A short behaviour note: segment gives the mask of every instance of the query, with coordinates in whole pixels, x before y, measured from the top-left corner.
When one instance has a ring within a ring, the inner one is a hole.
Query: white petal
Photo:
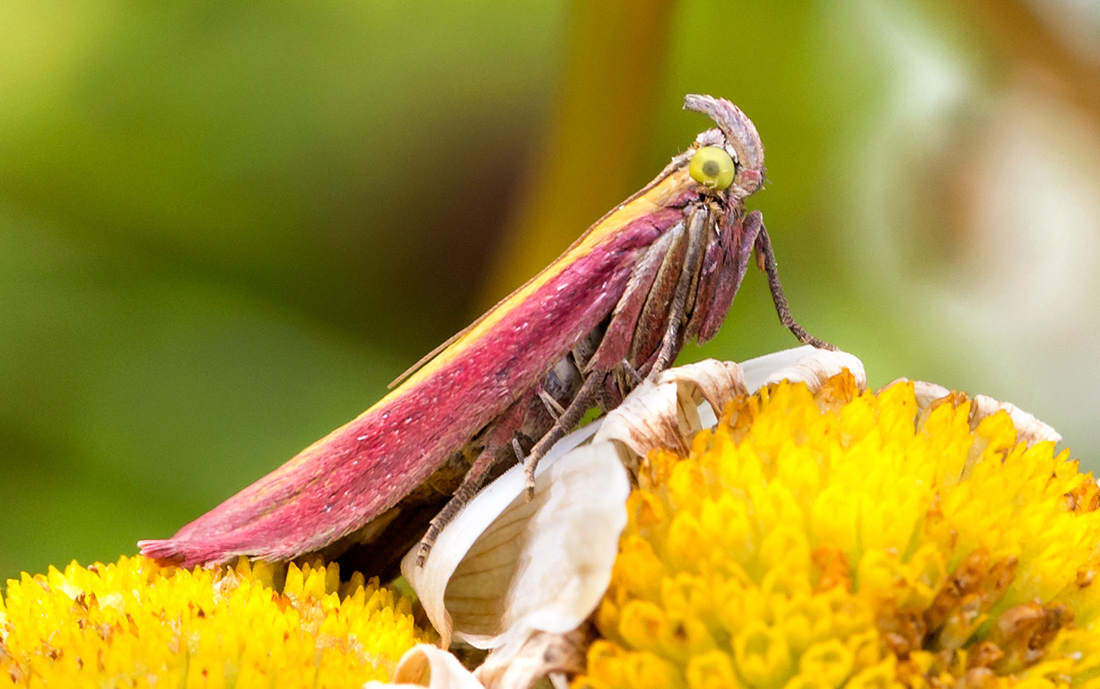
[[[747,360],[741,364],[746,385],[750,393],[765,385],[785,380],[793,382],[805,382],[815,393],[827,379],[847,369],[852,373],[861,389],[866,386],[866,376],[862,362],[855,356],[845,352],[820,349],[807,345]]]
[[[970,398],[971,408],[969,423],[972,429],[976,428],[981,421],[999,411],[1008,413],[1017,431],[1017,441],[1030,445],[1040,442],[1048,441],[1056,443],[1061,442],[1062,436],[1054,429],[1034,416],[1010,403],[999,401],[985,395],[980,394]],[[969,398],[963,393],[955,393],[944,386],[924,381],[912,381],[919,412],[923,413],[937,401],[954,394],[962,401]],[[883,390],[896,384],[911,382],[905,378],[900,378],[886,385]]]
[[[594,639],[594,631],[587,626],[564,634],[534,633],[528,637],[518,639],[493,649],[473,674],[489,689],[509,689],[539,686],[549,689],[553,686],[568,686],[567,676],[585,672],[587,650]],[[563,681],[554,682],[556,677]],[[545,677],[548,681],[541,681]]]
[[[362,689],[387,689],[393,687],[429,687],[433,689],[484,689],[482,683],[460,663],[458,659],[450,653],[430,645],[420,644],[407,651],[399,661],[392,683],[386,683],[373,680],[365,683]]]
[[[951,394],[949,389],[940,385],[924,381],[913,381],[915,397],[918,405],[918,409],[922,412],[930,406],[934,402]],[[907,378],[900,378],[884,387],[889,387],[899,382],[908,382]]]
[[[636,473],[640,457],[644,457],[651,449],[660,448],[685,453],[690,449],[690,439],[702,427],[699,417],[699,406],[689,395],[681,394],[681,387],[687,385],[674,382],[656,383],[646,380],[624,399],[622,404],[606,416],[594,439],[595,443],[612,440],[622,443],[628,451],[620,455],[631,473]]]
[[[667,370],[659,378],[659,382],[672,382],[680,385],[683,394],[689,395],[695,403],[705,400],[715,413],[721,413],[722,409],[735,397],[748,393],[742,366],[737,363],[708,359],[698,362]]]
[[[491,648],[530,631],[565,632],[575,628],[594,610],[609,583],[619,537],[627,519],[625,504],[630,484],[614,446],[602,443],[572,449],[596,432],[596,423],[558,443],[540,464],[536,477],[535,498],[526,501],[523,468],[517,465],[479,494],[441,534],[423,568],[415,566],[415,549],[402,561],[402,572],[419,596],[429,618],[447,644],[452,634],[478,648]]]
[[[1038,442],[1049,441],[1056,443],[1062,441],[1062,436],[1047,424],[1010,403],[998,401],[985,395],[976,395],[972,400],[972,415],[971,424],[976,427],[977,423],[981,420],[999,411],[1004,411],[1009,414],[1017,431],[1017,441],[1031,445]]]
[[[667,449],[686,455],[696,433],[703,428],[712,428],[717,422],[717,416],[731,399],[769,383],[786,379],[805,383],[816,392],[826,380],[846,369],[852,372],[861,388],[866,385],[863,364],[853,355],[805,346],[753,359],[743,365],[713,360],[707,360],[665,371],[655,382],[645,381],[623,401],[619,407],[607,415],[593,441],[616,441],[624,464],[635,475],[642,459],[653,449]]]

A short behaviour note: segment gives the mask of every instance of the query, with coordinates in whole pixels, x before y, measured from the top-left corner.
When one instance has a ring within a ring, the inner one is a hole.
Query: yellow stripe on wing
[[[399,396],[452,360],[489,332],[508,313],[526,300],[575,261],[587,256],[598,246],[614,236],[631,222],[666,207],[680,195],[687,185],[694,185],[685,166],[681,165],[665,173],[596,223],[556,260],[532,279],[497,304],[415,372],[374,406],[384,404]]]

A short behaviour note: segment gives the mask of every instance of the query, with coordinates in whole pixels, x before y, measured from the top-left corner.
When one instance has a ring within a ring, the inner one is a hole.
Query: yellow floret
[[[613,689],[645,686],[730,687],[737,689],[925,689],[957,686],[1100,689],[1100,636],[1091,631],[1100,607],[1100,495],[1094,479],[1050,443],[1020,444],[1010,417],[1001,412],[973,422],[969,399],[957,393],[921,411],[911,384],[896,384],[878,393],[860,392],[850,375],[832,378],[815,396],[802,384],[779,383],[730,403],[716,429],[696,435],[689,458],[656,451],[642,464],[610,589],[595,618],[601,636],[588,655],[588,670],[574,685]]]
[[[276,568],[242,559],[235,567],[186,571],[158,565],[141,557],[122,558],[116,563],[85,568],[73,563],[62,572],[51,567],[47,574],[9,581],[5,597],[0,602],[0,675],[21,686],[236,687],[358,686],[368,679],[388,679],[403,652],[428,636],[414,626],[408,600],[359,576],[341,586],[337,565]],[[286,577],[279,592],[272,588]]]

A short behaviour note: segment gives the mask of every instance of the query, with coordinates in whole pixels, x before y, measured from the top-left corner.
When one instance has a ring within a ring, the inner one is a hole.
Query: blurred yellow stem
[[[568,53],[550,125],[535,165],[528,171],[528,181],[515,218],[508,230],[481,297],[482,306],[489,306],[536,274],[594,222],[637,187],[630,177],[643,142],[667,47],[673,4],[670,0],[609,0],[602,2],[572,2]]]

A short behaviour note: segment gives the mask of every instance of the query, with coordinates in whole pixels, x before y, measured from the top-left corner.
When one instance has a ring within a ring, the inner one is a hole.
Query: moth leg
[[[641,374],[628,360],[624,358],[620,362],[616,369],[617,375],[630,387],[626,388],[627,392],[634,389],[644,381],[644,377]]]
[[[678,247],[683,241],[684,229],[681,223],[663,235],[640,259],[633,269],[625,290],[615,307],[610,321],[594,353],[587,361],[579,362],[583,371],[609,371],[622,360],[630,356],[639,323],[646,319],[653,307],[651,295],[661,288],[655,284],[661,273],[668,255],[676,252]]]
[[[613,311],[606,327],[592,331],[583,344],[591,347],[586,356],[578,356],[577,347],[572,354],[580,372],[603,375],[604,381],[596,395],[595,404],[605,412],[617,406],[628,391],[633,388],[631,377],[621,369],[622,362],[629,362],[634,355],[638,330],[659,335],[663,328],[663,310],[667,309],[668,297],[677,279],[674,271],[680,269],[687,243],[686,226],[682,221],[666,232],[642,255],[634,266],[628,283]]]
[[[498,465],[497,448],[486,448],[477,458],[465,476],[459,487],[437,515],[430,521],[427,531],[420,541],[416,561],[418,567],[423,566],[432,548],[443,528],[452,521],[486,483],[488,477],[492,474],[491,469]]]
[[[777,313],[782,324],[790,330],[801,343],[812,345],[817,348],[836,351],[836,347],[809,334],[793,319],[781,285],[774,253],[760,214],[755,212],[747,218],[746,222],[759,222],[759,232],[757,236],[755,246],[758,265],[767,275],[770,290]]]
[[[565,410],[557,400],[549,393],[540,386],[537,393],[538,397],[543,403],[546,408],[548,413],[556,420],[564,414]]]
[[[527,455],[524,461],[526,480],[526,493],[529,500],[534,497],[534,476],[538,463],[554,443],[561,438],[578,423],[593,404],[606,376],[601,373],[593,373],[586,378],[574,398],[556,420],[553,425],[538,441]]]
[[[427,530],[419,543],[416,561],[418,567],[423,565],[440,533],[484,486],[497,474],[496,470],[505,465],[509,465],[515,460],[509,450],[532,400],[530,396],[523,396],[494,421],[485,434],[484,445],[457,488],[443,507],[430,522]]]
[[[689,296],[697,282],[700,266],[705,252],[709,210],[704,206],[698,206],[691,215],[688,222],[688,234],[689,240],[683,268],[680,273],[671,301],[659,352],[648,375],[653,378],[669,367],[683,345],[683,329],[689,302]]]
[[[660,338],[662,357],[658,354],[657,363],[667,360],[662,367],[653,366],[642,373],[661,372],[674,357],[682,338],[681,330],[688,302],[688,297],[704,253],[708,209],[701,206],[695,208],[685,225],[680,225],[666,233],[635,266],[626,290],[616,306],[602,341],[585,368],[587,376],[569,405],[532,449],[524,461],[528,500],[534,496],[534,473],[538,463],[552,445],[576,425],[600,396],[608,378],[625,361],[630,365],[631,349],[636,343],[638,327],[646,332],[659,323],[664,325],[664,333]],[[671,315],[663,317],[666,299],[671,291]],[[632,365],[629,370],[641,377]]]
[[[645,296],[643,308],[631,325],[629,347],[625,357],[639,367],[643,376],[648,374],[664,339],[669,320],[669,314],[683,273],[689,262],[687,257],[692,239],[689,229],[690,213],[682,224],[677,225],[675,234],[670,231],[671,240],[667,249],[660,252],[657,274]],[[607,364],[618,364],[617,358]]]
[[[742,217],[731,218],[720,212],[713,212],[710,219],[710,227],[707,231],[708,238],[690,317],[685,327],[684,342],[694,340],[702,344],[712,339],[721,326],[739,289],[753,252],[758,226],[748,222]]]
[[[597,404],[602,414],[619,406],[625,397],[644,381],[644,377],[628,359],[624,358],[605,377],[604,383],[597,398]]]

